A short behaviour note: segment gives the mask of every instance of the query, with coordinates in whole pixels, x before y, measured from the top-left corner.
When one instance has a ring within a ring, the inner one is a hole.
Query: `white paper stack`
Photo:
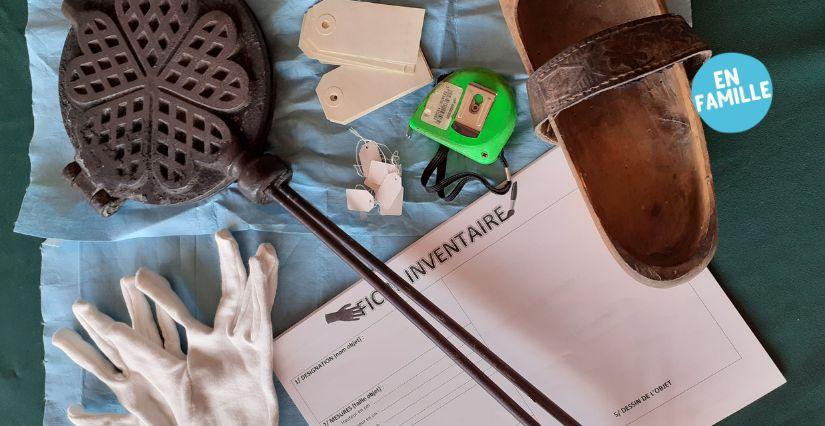
[[[327,119],[335,123],[346,124],[432,82],[432,74],[420,47],[425,9],[420,9],[348,0],[324,0],[308,10],[303,19],[299,47],[306,55],[323,63],[340,66],[322,77],[316,91]]]

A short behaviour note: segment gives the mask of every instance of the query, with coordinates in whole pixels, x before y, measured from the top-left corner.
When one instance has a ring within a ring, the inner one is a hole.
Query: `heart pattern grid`
[[[113,194],[151,184],[155,189],[167,194],[186,192],[204,174],[218,175],[237,153],[233,132],[217,114],[237,112],[249,103],[249,78],[246,71],[230,58],[239,50],[237,29],[231,18],[223,11],[209,11],[196,20],[197,4],[192,0],[114,0],[119,28],[111,17],[100,11],[69,11],[81,53],[68,63],[62,83],[64,92],[70,101],[84,110],[80,119],[71,124],[80,163],[88,170],[93,170],[102,187]]]

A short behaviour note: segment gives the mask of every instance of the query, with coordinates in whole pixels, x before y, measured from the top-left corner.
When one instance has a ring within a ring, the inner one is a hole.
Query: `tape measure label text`
[[[439,128],[445,130],[449,127],[463,92],[462,88],[446,81],[439,84],[430,96],[422,114],[421,120],[426,123]]]

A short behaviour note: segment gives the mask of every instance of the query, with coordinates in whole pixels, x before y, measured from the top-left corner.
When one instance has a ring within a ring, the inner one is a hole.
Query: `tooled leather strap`
[[[534,72],[528,80],[527,87],[534,120],[541,120],[535,130],[544,139],[554,143],[554,135],[550,123],[561,111],[600,93],[642,78],[685,60],[689,76],[693,75],[700,65],[712,55],[708,47],[693,31],[683,18],[677,15],[667,14],[632,21],[600,32],[579,43],[564,50]]]

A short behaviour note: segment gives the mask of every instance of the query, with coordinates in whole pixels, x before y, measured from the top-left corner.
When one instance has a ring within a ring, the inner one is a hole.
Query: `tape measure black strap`
[[[452,176],[446,177],[446,168],[450,149],[444,146],[440,146],[438,151],[431,161],[425,168],[421,177],[421,183],[428,192],[433,193],[437,193],[439,197],[449,202],[455,199],[460,193],[465,185],[472,181],[477,181],[483,184],[487,189],[496,194],[503,195],[509,193],[513,183],[509,179],[509,167],[503,153],[499,156],[508,174],[508,180],[497,186],[492,184],[484,177],[479,174],[467,171],[458,173]],[[429,181],[436,172],[436,181],[434,185],[429,185]],[[448,194],[444,191],[451,185],[456,185]]]
[[[436,183],[444,181],[446,177],[447,165],[447,158],[449,153],[449,149],[443,146],[441,146],[436,156],[440,156],[443,155],[443,159],[439,160],[437,167],[436,178]],[[445,199],[446,195],[443,187],[442,189],[437,191],[440,198]],[[429,175],[427,178],[429,182]],[[435,161],[435,158],[432,160]]]

